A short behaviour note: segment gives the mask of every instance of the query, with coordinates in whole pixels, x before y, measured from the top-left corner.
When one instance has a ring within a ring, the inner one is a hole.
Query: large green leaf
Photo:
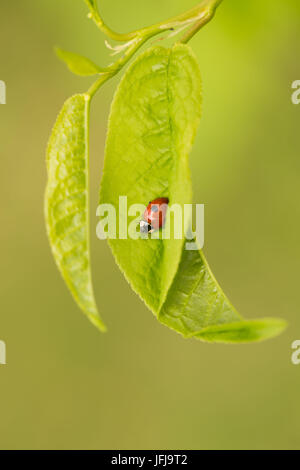
[[[89,95],[80,94],[72,97],[65,103],[52,132],[47,151],[47,160],[48,180],[45,198],[45,210],[47,230],[54,257],[60,271],[74,298],[81,309],[102,332],[105,328],[98,314],[93,292],[91,277],[89,242],[88,187],[88,129],[89,107]]]
[[[150,48],[136,60],[123,79],[116,94],[112,107],[106,149],[106,153],[100,200],[104,203],[111,203],[117,208],[120,194],[128,197],[128,206],[138,203],[145,204],[158,197],[168,197],[171,204],[175,203],[181,205],[191,202],[192,194],[188,156],[196,131],[200,116],[201,93],[200,76],[197,64],[190,50],[184,46],[177,46],[170,50],[160,47]],[[118,263],[133,287],[153,311],[158,313],[165,300],[169,288],[178,269],[184,240],[170,240],[118,239],[109,241]]]
[[[181,205],[191,202],[192,194],[188,156],[199,122],[201,102],[201,84],[198,64],[189,47],[184,45],[176,45],[170,49],[155,47],[148,50],[137,58],[125,75],[116,93],[110,115],[103,175],[100,194],[100,202],[114,205],[121,224],[124,217],[118,210],[119,196],[127,196],[129,205],[137,203],[145,204],[157,197],[168,197],[171,205],[175,203]],[[255,341],[268,338],[280,333],[286,324],[281,320],[271,319],[243,321],[220,288],[210,270],[201,251],[186,251],[185,240],[176,240],[172,236],[170,240],[132,239],[110,239],[109,242],[116,260],[132,287],[151,309],[161,322],[174,329],[185,336],[190,336],[209,341],[236,342]]]

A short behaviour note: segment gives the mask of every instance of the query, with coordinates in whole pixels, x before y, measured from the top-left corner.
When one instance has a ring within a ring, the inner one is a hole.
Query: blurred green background
[[[110,332],[102,336],[78,310],[57,272],[48,244],[43,221],[43,196],[46,179],[45,149],[50,130],[65,99],[73,93],[86,90],[91,81],[73,76],[53,55],[53,45],[87,55],[103,66],[111,61],[102,35],[87,18],[87,8],[82,0],[23,0],[19,2],[0,2],[0,79],[7,83],[7,105],[0,105],[1,250],[0,317],[0,338],[7,343],[7,366],[0,366],[0,448],[5,449],[51,448],[120,449],[300,448],[300,367],[291,364],[291,342],[300,338],[299,281],[300,251],[299,245],[300,213],[299,199],[300,151],[299,129],[300,107],[291,104],[291,83],[300,77],[300,5],[298,0],[224,0],[213,21],[191,41],[201,66],[204,92],[203,117],[191,158],[195,201],[206,205],[205,252],[215,275],[234,304],[245,317],[279,316],[289,320],[289,329],[277,339],[254,345],[213,345],[185,339],[160,324],[131,290],[116,266],[107,244],[96,239],[96,209],[109,107],[119,76],[103,88],[93,103],[91,139],[92,260],[96,297]],[[101,0],[100,6],[107,23],[119,31],[127,31],[173,16],[196,4],[196,0]]]

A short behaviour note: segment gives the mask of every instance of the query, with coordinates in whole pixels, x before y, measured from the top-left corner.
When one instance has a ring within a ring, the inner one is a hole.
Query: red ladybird
[[[169,202],[168,198],[161,197],[150,201],[143,215],[143,219],[140,223],[140,232],[145,233],[151,232],[160,228],[164,226],[167,207]]]

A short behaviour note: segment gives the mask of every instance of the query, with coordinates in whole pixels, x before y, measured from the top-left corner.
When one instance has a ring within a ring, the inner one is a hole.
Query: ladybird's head
[[[151,230],[151,226],[147,221],[143,220],[141,220],[140,223],[140,232],[143,233],[147,233]]]

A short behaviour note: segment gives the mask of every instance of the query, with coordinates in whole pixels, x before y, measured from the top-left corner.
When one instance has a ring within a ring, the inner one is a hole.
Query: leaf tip
[[[91,322],[100,332],[105,333],[107,332],[107,328],[105,324],[103,322],[99,316],[100,315],[89,314],[88,317]]]
[[[55,54],[58,58],[62,59],[63,52],[61,48],[58,46],[54,46],[53,49]]]
[[[204,328],[193,336],[203,341],[225,343],[245,343],[258,342],[277,337],[286,329],[288,324],[285,320],[277,318],[261,318],[263,319],[251,320],[247,320]]]

